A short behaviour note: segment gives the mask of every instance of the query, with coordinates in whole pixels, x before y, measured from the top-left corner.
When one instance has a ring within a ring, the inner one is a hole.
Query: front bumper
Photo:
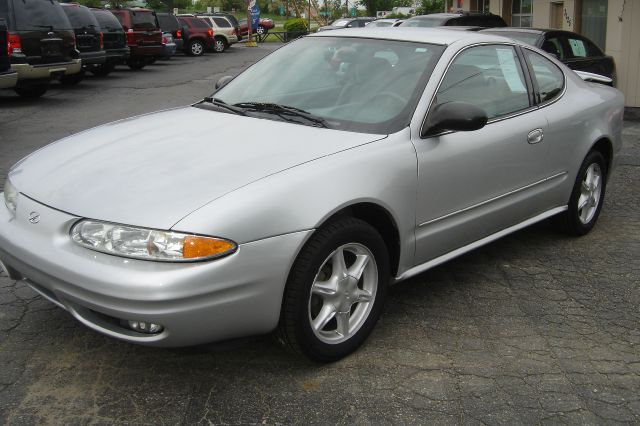
[[[12,64],[12,69],[17,72],[19,81],[26,80],[32,80],[53,79],[61,77],[65,75],[71,75],[80,72],[81,68],[81,59],[75,59],[69,62],[57,63],[52,64],[32,65],[26,63]]]
[[[18,78],[18,76],[17,72],[11,71],[7,71],[9,72],[0,73],[0,89],[7,88],[11,88],[16,86]]]
[[[73,243],[69,237],[69,229],[80,218],[42,205],[20,194],[16,218],[11,218],[7,209],[0,205],[0,261],[12,279],[24,281],[43,296],[69,312],[83,324],[104,334],[130,342],[154,346],[185,346],[271,332],[278,323],[284,286],[293,259],[310,231],[292,233],[240,245],[236,253],[214,261],[178,264],[127,259],[88,250]],[[160,324],[165,328],[160,334],[150,335],[133,331],[118,320],[134,320]],[[39,213],[40,221],[34,225],[27,218],[33,212]]]

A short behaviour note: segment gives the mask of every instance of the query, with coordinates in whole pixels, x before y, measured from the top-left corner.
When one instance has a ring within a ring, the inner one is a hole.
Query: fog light
[[[163,326],[158,324],[140,321],[136,321],[128,320],[128,326],[133,330],[141,333],[150,334],[155,334],[159,333],[163,331]]]

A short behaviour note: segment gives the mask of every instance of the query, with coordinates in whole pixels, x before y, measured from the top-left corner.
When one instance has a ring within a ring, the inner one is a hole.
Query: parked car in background
[[[421,15],[410,18],[400,24],[401,27],[427,27],[450,26],[485,27],[506,27],[507,25],[502,17],[490,13],[478,12],[460,12],[458,13],[436,13],[425,15]]]
[[[364,27],[377,18],[373,17],[359,17],[357,18],[340,18],[333,21],[333,22],[326,26],[319,27],[317,31],[319,32],[347,28],[359,28]]]
[[[256,34],[261,35],[265,34],[271,29],[275,27],[273,20],[266,18],[260,18],[258,22],[253,24],[252,29],[252,35]],[[242,19],[238,21],[239,23],[239,34],[243,37],[248,36],[248,28],[246,19]]]
[[[403,22],[403,20],[394,18],[384,18],[380,19],[377,19],[371,22],[367,25],[368,28],[381,27],[395,27],[399,25],[399,24]]]
[[[106,55],[106,60],[104,64],[93,67],[90,71],[95,75],[102,76],[106,76],[119,64],[125,64],[131,51],[127,45],[125,32],[117,18],[109,11],[105,9],[98,9],[94,8],[90,10],[96,18],[99,24],[103,34],[104,48]]]
[[[242,38],[240,32],[240,24],[237,18],[232,13],[228,12],[216,12],[208,13],[200,12],[196,14],[199,16],[217,16],[224,17],[229,20],[229,21],[236,30],[239,42]]]
[[[188,35],[188,39],[186,40],[183,48],[185,53],[192,56],[201,56],[208,50],[214,50],[214,32],[210,25],[204,20],[193,15],[179,15],[178,20],[182,26],[186,27]]]
[[[228,19],[223,16],[201,15],[196,15],[205,21],[213,28],[214,34],[214,41],[213,50],[218,53],[222,52],[232,45],[238,42],[238,38],[236,29]]]
[[[616,84],[616,68],[614,59],[610,56],[605,54],[597,45],[587,38],[574,32],[552,29],[513,28],[508,26],[507,28],[496,28],[481,30],[483,32],[504,36],[535,46],[555,56],[573,70],[589,72],[610,78],[614,87]]]
[[[39,97],[47,91],[51,80],[78,73],[81,69],[81,62],[76,49],[74,32],[68,19],[58,1],[28,0],[0,0],[0,19],[4,19],[8,28],[8,44],[7,51],[12,68],[17,74],[17,80],[15,90],[19,95],[26,97]]]
[[[163,32],[162,41],[164,47],[164,51],[165,55],[162,59],[170,59],[176,52],[176,45],[173,39],[171,32]]]
[[[184,39],[188,39],[187,33],[182,25],[181,25],[176,16],[168,13],[157,13],[157,17],[159,22],[160,27],[163,33],[170,32],[172,36],[174,42],[176,46],[176,51],[183,51],[184,47]]]
[[[6,21],[0,18],[0,89],[16,87],[17,79],[17,73],[11,69],[11,64],[9,60],[8,53],[9,48],[8,45],[8,31]]]
[[[122,120],[69,136],[31,154],[10,169],[4,188],[4,206],[0,206],[0,264],[12,280],[20,281],[95,331],[123,341],[151,346],[186,346],[276,331],[281,342],[319,362],[335,361],[355,351],[365,341],[383,312],[388,285],[406,280],[447,261],[547,218],[556,217],[564,232],[575,237],[588,234],[596,225],[622,145],[624,95],[614,88],[587,83],[564,65],[533,47],[490,34],[438,29],[362,29],[315,34],[288,44],[242,72],[199,103]],[[238,129],[260,137],[238,138]],[[181,137],[175,123],[190,131]],[[597,243],[597,234],[584,244]]]
[[[137,8],[117,8],[110,10],[117,18],[126,34],[127,44],[130,50],[130,55],[127,61],[127,65],[132,69],[141,69],[148,64],[152,63],[155,59],[163,57],[164,53],[164,47],[162,43],[162,35],[155,12],[151,9]]]
[[[93,13],[87,7],[74,3],[60,3],[70,22],[75,33],[76,43],[76,47],[79,52],[80,58],[82,62],[82,68],[81,72],[67,76],[63,76],[60,80],[63,84],[76,84],[83,80],[86,71],[106,64],[106,52],[104,49],[104,35],[100,25]]]

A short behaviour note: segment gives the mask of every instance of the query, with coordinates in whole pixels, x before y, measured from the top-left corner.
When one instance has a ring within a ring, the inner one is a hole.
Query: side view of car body
[[[403,280],[531,224],[555,216],[566,234],[582,236],[595,227],[622,142],[623,94],[614,88],[586,82],[556,59],[538,49],[507,38],[474,32],[401,27],[339,30],[311,35],[278,49],[194,105],[107,124],[48,145],[17,163],[10,171],[4,189],[5,208],[0,209],[0,261],[12,279],[23,281],[91,329],[125,341],[154,346],[183,346],[275,331],[289,347],[318,361],[332,361],[350,354],[365,341],[381,314],[389,284]],[[191,133],[176,146],[175,120],[186,125]],[[237,141],[237,129],[267,136]],[[118,161],[118,173],[112,173],[112,162]]]
[[[584,36],[568,31],[549,29],[515,28],[508,27],[506,28],[494,28],[481,31],[515,39],[522,42],[535,46],[555,56],[570,68],[576,71],[584,71],[608,77],[613,81],[613,87],[616,83],[616,69],[614,60],[611,56],[607,55],[594,43]]]
[[[188,38],[185,42],[183,48],[185,53],[192,56],[202,56],[208,50],[214,50],[214,31],[206,21],[192,15],[179,15],[178,19],[181,25],[186,28],[188,34]]]
[[[8,34],[6,22],[0,18],[0,89],[5,88],[10,88],[15,87],[17,80],[17,73],[11,70],[11,64],[8,57]]]
[[[76,49],[74,32],[69,21],[58,2],[48,2],[37,0],[0,0],[0,19],[4,19],[8,28],[8,54],[12,69],[16,72],[18,79],[14,88],[18,94],[25,97],[39,97],[47,91],[51,80],[55,80],[81,72],[81,63]]]

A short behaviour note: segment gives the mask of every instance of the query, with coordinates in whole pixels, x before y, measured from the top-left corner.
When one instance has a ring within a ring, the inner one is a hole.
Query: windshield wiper
[[[242,102],[232,105],[247,110],[275,114],[287,121],[303,124],[297,120],[291,120],[291,118],[286,116],[293,116],[302,118],[310,122],[314,123],[314,126],[328,128],[329,126],[326,120],[307,111],[294,107],[271,103],[251,102]]]
[[[229,105],[223,101],[222,100],[211,97],[204,97],[203,101],[214,105],[222,109],[225,109],[232,112],[236,114],[245,116],[247,115],[245,111],[241,108]]]

